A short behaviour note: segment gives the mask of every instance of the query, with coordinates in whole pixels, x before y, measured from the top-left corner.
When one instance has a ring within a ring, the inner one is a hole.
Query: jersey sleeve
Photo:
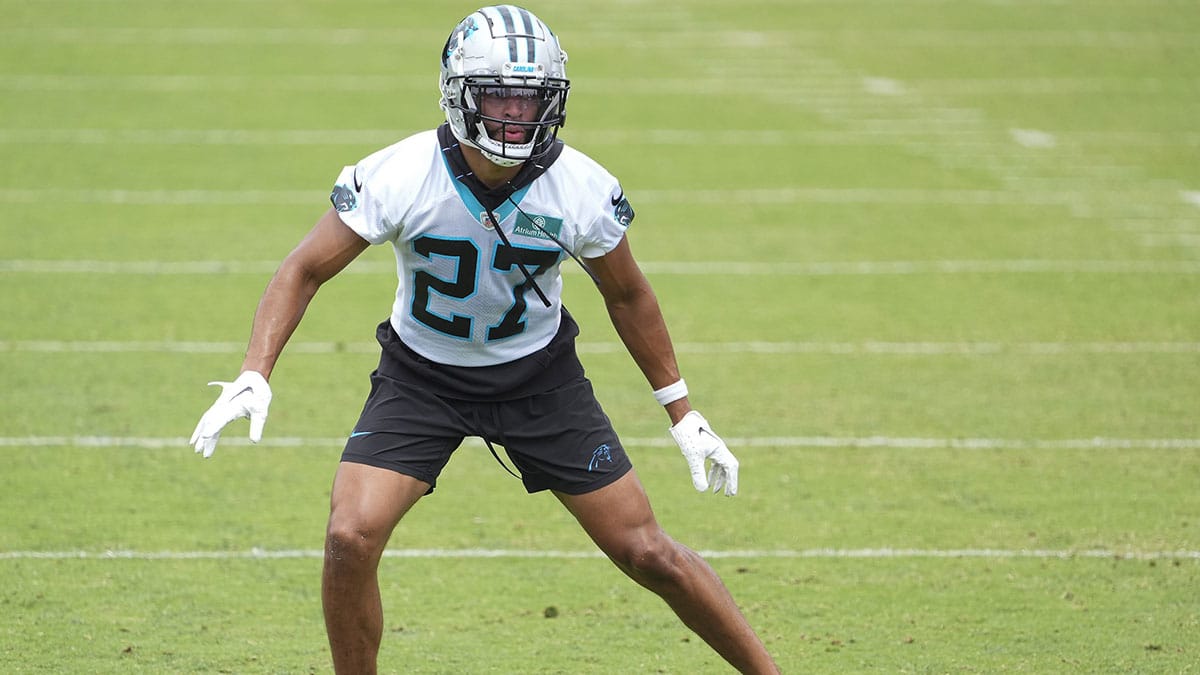
[[[389,217],[382,201],[372,188],[368,179],[370,172],[364,161],[358,164],[344,167],[338,177],[331,193],[330,200],[342,221],[364,239],[372,244],[380,244],[396,237],[397,229],[393,219]]]
[[[380,244],[397,238],[429,173],[432,160],[439,160],[435,134],[431,131],[412,135],[364,158],[354,165],[343,167],[330,194],[331,203],[344,223],[371,244]]]
[[[607,190],[598,190],[594,192],[597,202],[591,212],[592,216],[584,231],[583,243],[578,252],[582,258],[594,258],[603,256],[614,249],[621,241],[634,217],[634,212],[617,180],[609,176],[610,180]]]

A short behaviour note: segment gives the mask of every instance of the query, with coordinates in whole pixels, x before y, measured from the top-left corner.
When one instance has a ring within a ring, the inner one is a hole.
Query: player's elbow
[[[644,308],[657,308],[657,299],[651,287],[647,284],[637,284],[639,285],[628,286],[613,290],[604,294],[605,303],[610,314],[615,315],[630,313],[635,314]]]
[[[282,261],[275,274],[275,279],[296,289],[301,293],[310,297],[314,295],[319,288],[327,279],[322,276],[319,267],[307,260],[295,251]]]

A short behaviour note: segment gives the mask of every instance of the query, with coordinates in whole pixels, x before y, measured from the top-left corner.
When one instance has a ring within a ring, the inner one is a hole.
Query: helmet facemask
[[[461,105],[457,106],[463,117],[464,125],[469,132],[469,140],[493,162],[503,166],[512,166],[528,159],[536,159],[548,151],[556,138],[557,132],[564,122],[564,106],[567,89],[565,81],[561,86],[534,85],[508,86],[501,84],[500,78],[467,76],[463,79]],[[513,81],[505,77],[504,82]]]

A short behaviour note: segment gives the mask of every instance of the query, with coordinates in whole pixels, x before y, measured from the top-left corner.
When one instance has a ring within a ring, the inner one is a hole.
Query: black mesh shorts
[[[407,381],[400,381],[377,371],[371,375],[372,389],[356,427],[346,444],[341,460],[389,469],[429,483],[431,493],[441,471],[466,437],[475,435],[503,448],[530,493],[549,489],[569,494],[582,494],[604,487],[622,477],[632,466],[608,418],[597,401],[590,382],[582,375],[546,392],[502,401],[471,401],[439,395]]]

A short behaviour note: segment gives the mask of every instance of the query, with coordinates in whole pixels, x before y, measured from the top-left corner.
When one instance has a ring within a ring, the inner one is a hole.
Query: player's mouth
[[[532,130],[524,125],[516,123],[504,123],[500,122],[486,121],[485,124],[489,137],[493,140],[508,144],[522,145],[528,142],[532,134]]]
[[[504,125],[502,132],[502,140],[507,143],[524,144],[528,136],[528,129],[518,126]]]

